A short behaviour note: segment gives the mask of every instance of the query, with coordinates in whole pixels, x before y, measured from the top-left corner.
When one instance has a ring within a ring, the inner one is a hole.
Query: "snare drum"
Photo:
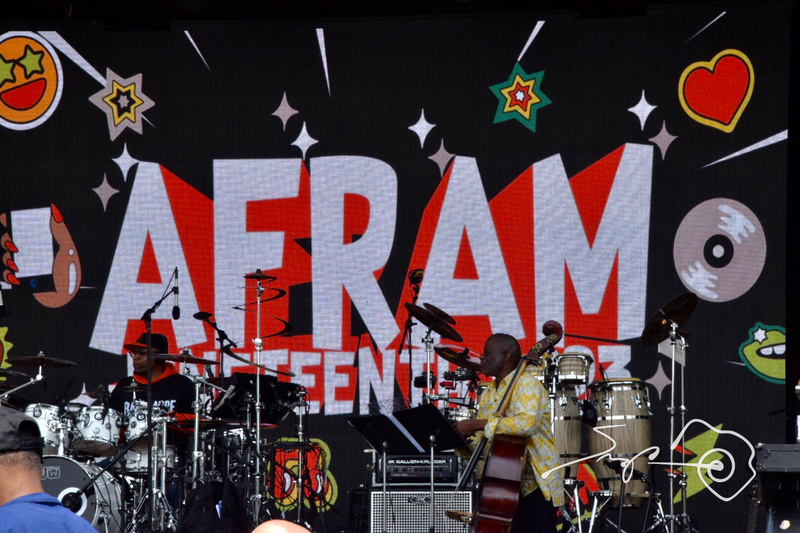
[[[146,475],[148,468],[148,455],[147,450],[129,449],[124,456],[125,461],[124,470],[125,474],[133,476]],[[155,464],[154,469],[162,468],[160,467],[166,463],[167,471],[174,471],[176,467],[177,447],[172,445],[166,445],[166,459],[160,446],[154,446],[152,453],[155,460]]]
[[[628,467],[649,474],[649,462],[647,456],[642,454],[651,445],[650,406],[647,384],[636,378],[615,378],[604,381],[596,381],[589,386],[592,404],[597,411],[598,419],[597,425],[589,435],[588,443],[590,455],[599,455],[600,460],[592,460],[592,467],[597,476],[597,480],[601,487],[613,493],[612,505],[620,506],[621,484],[621,476],[603,464],[605,458],[629,460],[638,455]],[[640,480],[631,478],[625,485],[624,507],[639,507],[648,496],[646,484]],[[613,443],[607,436],[615,440],[617,446],[612,450],[608,451]],[[606,430],[602,426],[622,425]]]
[[[102,473],[87,490],[86,485],[89,479],[97,475],[101,468],[93,464],[81,464],[69,458],[60,456],[43,456],[41,482],[45,492],[60,500],[70,494],[80,493],[80,507],[75,513],[86,520],[99,531],[114,533],[122,531],[124,526],[121,514],[123,504],[121,483],[108,472]],[[34,515],[31,520],[37,520]]]
[[[70,440],[70,435],[73,430],[72,420],[67,417],[60,415],[58,406],[43,404],[30,404],[25,409],[24,413],[34,419],[39,427],[40,433],[44,440],[43,455],[53,455],[62,453],[69,448]],[[63,448],[59,451],[60,444],[63,444]]]
[[[593,361],[592,357],[578,353],[564,353],[555,357],[555,363],[557,367],[557,376],[559,383],[564,384],[585,385],[589,383],[590,375],[590,367]]]
[[[78,415],[72,443],[72,449],[77,452],[81,452],[101,456],[111,456],[116,452],[122,426],[122,416],[115,410],[99,406],[88,406],[81,409]]]

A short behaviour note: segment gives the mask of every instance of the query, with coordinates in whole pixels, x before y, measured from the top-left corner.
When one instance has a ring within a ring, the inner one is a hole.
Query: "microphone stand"
[[[168,296],[177,291],[174,286],[159,299],[155,302],[153,306],[145,311],[141,318],[145,325],[147,334],[147,390],[146,394],[147,398],[147,421],[149,429],[153,427],[152,412],[153,407],[152,386],[152,316],[161,304],[166,300]],[[147,477],[149,486],[148,495],[148,510],[149,530],[153,531],[154,500],[155,480],[153,474],[153,458],[152,454],[153,440],[152,431],[149,431],[147,436],[148,440],[148,456]],[[166,434],[161,437],[166,439]]]
[[[219,343],[220,361],[219,377],[224,377],[224,369],[225,341],[229,342],[228,348],[232,347],[236,348],[238,347],[237,343],[233,341],[227,336],[226,332],[218,327],[216,322],[209,318],[214,315],[208,314],[209,316],[199,319],[208,324],[217,332],[218,336],[216,339]],[[198,318],[199,313],[197,313],[194,318]]]
[[[408,395],[409,403],[411,403],[413,392],[413,383],[414,379],[413,375],[412,354],[412,347],[413,343],[412,338],[412,331],[414,323],[409,311],[405,324],[403,336],[401,338],[401,344],[397,353],[401,353],[403,349],[403,343],[407,337],[408,343],[409,386]],[[416,283],[411,283],[410,287],[412,291],[412,304],[416,304],[420,289],[420,282]]]

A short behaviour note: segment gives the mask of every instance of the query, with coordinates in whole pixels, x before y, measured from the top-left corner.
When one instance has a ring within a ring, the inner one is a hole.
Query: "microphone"
[[[174,320],[178,320],[180,318],[179,295],[178,270],[177,265],[175,268],[175,285],[173,290],[174,298],[174,303],[172,311],[172,316]]]
[[[78,492],[72,492],[64,495],[61,499],[62,506],[63,505],[73,513],[77,513],[80,509],[82,505],[81,498],[81,494]]]
[[[194,314],[193,317],[194,318],[198,320],[205,320],[209,318],[214,315],[212,313],[204,312],[201,311]]]
[[[424,269],[414,269],[408,272],[408,276],[409,284],[416,285],[422,282],[424,274]]]

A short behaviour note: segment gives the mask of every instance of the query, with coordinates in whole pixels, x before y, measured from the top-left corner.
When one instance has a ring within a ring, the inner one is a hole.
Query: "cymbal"
[[[9,357],[5,360],[9,363],[13,365],[15,364],[23,366],[36,367],[40,366],[44,367],[59,368],[64,367],[77,366],[77,363],[72,361],[45,356],[43,352],[41,352],[35,356]]]
[[[244,427],[245,423],[235,420],[207,418],[201,418],[199,421],[199,425],[200,429],[232,429]],[[183,429],[190,429],[194,427],[195,423],[195,419],[184,419],[186,420],[173,421],[172,424]],[[279,426],[275,424],[261,423],[261,429],[273,429]]]
[[[222,350],[225,354],[245,363],[256,367],[272,373],[283,375],[290,377],[294,377],[297,375],[291,371],[286,372],[273,369],[264,366],[251,361],[236,354],[231,350],[230,346],[222,347]]]
[[[456,351],[453,347],[439,345],[434,346],[434,350],[439,356],[461,368],[464,368],[476,372],[480,371],[481,363],[478,359],[469,355],[470,352],[468,348],[464,348],[463,351]]]
[[[94,399],[98,399],[103,398],[109,394],[105,387],[101,385],[96,389],[92,391],[88,391],[83,394],[88,397]]]
[[[7,377],[24,378],[28,378],[32,377],[27,374],[13,370],[5,369],[0,369],[0,377]]]
[[[186,354],[180,353],[182,354],[166,354],[152,355],[152,360],[159,361],[166,361],[181,362],[187,364],[193,363],[198,364],[218,365],[221,364],[217,361],[196,357]]]
[[[444,320],[432,312],[416,305],[406,302],[404,305],[410,314],[431,330],[438,334],[443,338],[457,342],[463,342],[463,337],[449,324]]]
[[[135,384],[120,386],[118,386],[114,389],[117,390],[118,389],[124,392],[141,393],[145,393],[147,390],[147,386],[143,384],[133,383]]]
[[[244,275],[244,279],[265,281],[273,281],[277,280],[277,277],[269,275],[264,274],[259,267],[255,272]]]
[[[660,308],[650,319],[646,324],[641,335],[641,342],[646,346],[653,346],[658,344],[669,337],[673,322],[679,328],[688,320],[695,308],[697,303],[697,295],[693,293],[689,292],[675,298]]]
[[[448,324],[455,325],[456,321],[453,317],[448,314],[435,306],[429,303],[423,303],[424,308],[426,309]]]

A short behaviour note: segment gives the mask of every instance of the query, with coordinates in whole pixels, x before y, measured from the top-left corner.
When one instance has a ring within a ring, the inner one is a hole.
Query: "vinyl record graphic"
[[[676,233],[673,249],[675,267],[685,287],[706,301],[725,302],[737,298],[749,290],[761,274],[766,259],[766,240],[760,222],[748,207],[732,199],[716,198],[699,204],[686,215]]]

